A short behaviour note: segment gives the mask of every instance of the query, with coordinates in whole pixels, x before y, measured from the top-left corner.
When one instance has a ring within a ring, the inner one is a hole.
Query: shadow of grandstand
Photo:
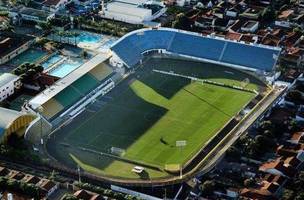
[[[96,152],[111,154],[111,147],[116,147],[125,150],[134,143],[167,113],[167,109],[146,101],[138,96],[135,92],[125,87],[126,81],[115,89],[115,94],[109,93],[106,104],[103,104],[100,111],[92,114],[91,110],[87,110],[73,120],[71,123],[57,131],[48,141],[47,148],[51,155],[53,156],[61,162],[71,167],[75,168],[75,160],[72,156],[78,159],[77,164],[83,163],[82,164],[98,169],[105,169],[113,163],[115,159],[98,155]],[[112,95],[116,96],[119,93],[124,93],[126,88],[128,90],[124,95],[125,98],[119,99],[112,98]],[[125,163],[132,165],[141,165],[137,162],[132,162],[131,160]],[[90,149],[88,150],[96,151],[95,153],[81,150],[81,148]],[[143,176],[144,180],[150,176]],[[149,168],[149,164],[144,167]],[[151,170],[154,166],[150,166]],[[62,145],[66,143],[69,145]]]
[[[119,84],[109,93],[105,97],[99,98],[96,104],[82,113],[74,119],[71,123],[57,131],[47,144],[48,151],[57,159],[68,166],[75,168],[76,164],[85,166],[92,172],[99,174],[104,170],[108,170],[109,166],[114,166],[112,170],[117,170],[118,175],[121,165],[114,159],[109,157],[101,156],[101,153],[113,154],[110,148],[115,147],[124,150],[137,143],[141,137],[151,129],[168,111],[160,102],[156,103],[151,99],[146,100],[139,96],[130,86],[136,79],[138,80],[158,95],[170,99],[178,92],[192,82],[188,79],[184,78],[179,78],[168,75],[152,72],[152,69],[164,70],[200,78],[223,78],[241,81],[247,77],[250,78],[250,82],[265,85],[257,79],[252,78],[246,73],[231,68],[205,63],[189,61],[166,59],[150,59],[144,67],[138,69],[135,74],[131,75],[124,81]],[[132,152],[130,158],[139,159],[150,151],[152,152],[153,147],[141,146],[141,149],[137,147],[137,152]],[[174,144],[163,140],[163,134],[157,138],[153,138],[169,148]],[[132,166],[141,165],[139,162],[131,161],[125,162],[131,172]],[[93,150],[92,152],[82,151],[78,148],[83,148]],[[68,146],[60,144],[64,142]],[[156,167],[151,165],[150,168]],[[149,166],[144,167],[149,169]],[[98,153],[91,153],[94,151]]]
[[[265,83],[261,80],[254,76],[248,72],[246,72],[233,68],[219,65],[210,63],[206,63],[197,61],[193,61],[178,59],[169,58],[151,58],[147,60],[149,67],[153,69],[168,71],[172,71],[172,72],[188,76],[204,79],[227,79],[242,82],[248,78],[250,83],[257,85],[261,87],[265,87]]]

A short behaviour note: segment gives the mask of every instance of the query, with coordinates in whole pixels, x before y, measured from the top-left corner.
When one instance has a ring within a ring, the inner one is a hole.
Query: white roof
[[[9,73],[4,73],[0,75],[0,87],[1,87],[12,81],[14,81],[19,78],[19,77],[13,74]]]
[[[29,102],[33,109],[36,109],[45,103],[56,95],[74,82],[94,68],[99,64],[105,61],[111,55],[99,54],[98,54],[87,62],[82,65],[78,68],[70,73],[70,74],[59,80],[54,84],[48,88],[43,91],[32,99]]]
[[[140,5],[149,1],[150,0],[118,0],[113,2],[122,2],[128,4],[133,4]]]

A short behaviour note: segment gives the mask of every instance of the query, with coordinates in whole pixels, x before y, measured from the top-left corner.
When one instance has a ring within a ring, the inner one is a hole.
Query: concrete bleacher
[[[129,66],[133,66],[137,64],[143,57],[141,53],[142,53],[138,47],[136,46],[127,38],[127,39],[120,43],[119,43],[113,47],[113,49],[121,59],[125,61]]]
[[[43,109],[44,107],[42,114],[45,118],[50,119],[63,110],[64,108],[58,101],[54,99],[51,99],[43,105]],[[45,109],[46,108],[48,109]]]
[[[111,67],[104,63],[101,63],[78,79],[59,93],[55,96],[45,103],[43,105],[44,111],[41,113],[46,119],[51,121],[65,111],[74,104],[90,92],[99,86],[113,71]]]
[[[108,76],[113,72],[112,68],[107,65],[108,64],[102,63],[101,63],[89,72],[92,76],[94,76],[97,80],[101,81]]]
[[[171,45],[168,50],[171,52],[202,58],[204,58],[212,60],[219,60],[220,56],[225,44],[224,42],[220,40],[216,40],[208,38],[203,37],[177,33]]]
[[[146,31],[142,33],[138,33],[130,36],[128,39],[134,45],[142,52],[153,49],[167,49],[170,45],[175,35],[175,32],[161,31],[161,30],[156,32],[152,30],[148,31]]]
[[[80,78],[71,85],[71,87],[77,91],[83,96],[87,94],[88,92],[94,88],[99,84],[98,80],[93,77],[93,76],[88,73],[89,74],[86,74]]]
[[[66,88],[54,97],[63,107],[67,107],[71,105],[71,104],[81,97],[81,94],[73,88],[69,86],[69,87]]]
[[[157,29],[143,29],[131,32],[112,45],[111,50],[129,67],[135,66],[139,61],[143,59],[143,54],[145,51],[159,49],[166,50],[167,52],[200,59],[207,60],[228,66],[239,67],[255,70],[272,71],[275,65],[281,50],[280,48],[245,44],[212,37],[206,37],[198,34],[166,28],[161,28]]]
[[[234,64],[253,68],[261,70],[270,71],[272,70],[274,63],[274,56],[278,56],[276,51],[272,49],[268,48],[262,48],[254,46],[248,45],[242,45],[240,48],[240,44],[236,43],[228,42],[226,48],[221,61]]]

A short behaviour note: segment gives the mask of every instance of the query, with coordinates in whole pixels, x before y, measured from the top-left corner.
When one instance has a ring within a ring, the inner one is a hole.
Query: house
[[[74,195],[77,199],[88,200],[103,200],[106,198],[104,198],[100,195],[95,193],[84,190],[79,190],[75,192]]]
[[[12,171],[10,172],[14,172],[10,174],[9,177],[10,179],[14,179],[19,181],[23,179],[25,176],[25,174],[21,172],[17,171]]]
[[[279,195],[282,190],[284,183],[285,185],[286,180],[285,178],[279,175],[266,174],[262,179],[261,183],[259,183],[259,186],[255,188],[245,188],[240,191],[240,196],[244,199],[256,199],[263,200],[274,199]]]
[[[1,34],[0,32],[0,64],[3,64],[7,62],[15,57],[25,51],[30,47],[34,40],[34,37],[29,36],[25,35],[21,35],[13,33],[6,33],[2,32]]]
[[[287,49],[281,58],[282,58],[282,60],[286,61],[295,65],[295,66],[302,67],[302,65],[304,62],[304,49],[301,49],[297,47],[292,47]]]
[[[304,132],[297,132],[295,133],[294,133],[288,141],[289,142],[295,144],[304,144]]]
[[[293,48],[297,42],[301,39],[302,35],[302,33],[301,32],[291,31],[293,32],[288,32],[284,37],[282,40],[281,45],[282,45],[288,48]]]
[[[278,158],[278,159],[262,164],[259,168],[260,171],[271,174],[275,175],[279,175],[285,177],[293,177],[296,173],[296,169],[297,166],[295,162],[292,158],[292,160],[282,160],[282,158]],[[294,166],[296,165],[296,167]]]
[[[242,31],[244,32],[248,32],[253,33],[257,31],[259,26],[259,22],[258,21],[248,20],[241,28]]]
[[[258,20],[262,15],[262,14],[266,8],[264,7],[254,6],[252,6],[248,8],[241,14],[239,15],[243,18],[254,20]]]
[[[35,185],[40,188],[44,191],[44,196],[48,197],[55,192],[58,188],[58,183],[56,183],[50,180],[46,179],[42,179]]]
[[[21,180],[24,182],[30,184],[36,185],[40,180],[41,179],[37,177],[29,174],[26,174],[24,178]]]
[[[6,168],[5,167],[1,167],[0,165],[0,176],[4,176],[8,175],[10,171]]]
[[[208,28],[212,27],[213,21],[215,17],[212,15],[204,15],[197,17],[197,18],[194,23],[195,26],[202,28]]]
[[[286,180],[283,176],[270,174],[266,174],[262,179],[264,180],[262,181],[265,181],[269,183],[277,183],[277,184],[282,186],[286,181]]]
[[[242,198],[243,199],[253,199],[266,200],[270,200],[274,199],[274,195],[273,195],[272,191],[274,191],[278,188],[278,186],[274,184],[267,186],[266,187],[262,189],[262,188],[257,189],[251,188],[245,188],[240,191],[240,195]],[[270,189],[271,191],[269,191]]]
[[[9,18],[5,16],[0,16],[0,29],[1,31],[6,29],[9,25]]]
[[[67,3],[69,3],[69,1],[67,0],[47,0],[43,2],[43,7],[42,7],[43,9],[52,13],[55,13],[60,10],[64,8]]]
[[[276,36],[271,33],[267,33],[266,35],[262,37],[261,42],[261,44],[272,46],[279,46],[279,44],[281,40],[280,38]]]
[[[241,33],[233,32],[227,32],[225,36],[225,40],[226,39],[234,41],[240,41],[240,39],[242,35]]]
[[[0,102],[4,100],[10,96],[15,93],[16,90],[20,89],[21,85],[20,77],[13,74],[7,73],[3,73],[5,74],[0,75]]]
[[[290,28],[292,24],[290,20],[293,14],[294,14],[294,10],[288,9],[290,10],[285,10],[280,12],[275,22],[275,25],[278,26],[286,28]]]
[[[50,19],[54,18],[55,14],[45,10],[40,10],[32,8],[19,6],[20,7],[13,7],[9,12],[9,16],[12,18],[14,23],[17,23],[21,21],[29,21],[39,23],[45,23],[49,21]]]
[[[291,144],[280,145],[277,149],[277,154],[281,156],[288,157],[296,157],[299,161],[303,162],[304,160],[304,144],[295,144],[289,143]]]

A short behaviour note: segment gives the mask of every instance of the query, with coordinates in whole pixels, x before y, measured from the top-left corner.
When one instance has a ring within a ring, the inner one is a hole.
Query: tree
[[[173,28],[186,30],[190,30],[190,22],[188,18],[186,17],[184,13],[181,13],[177,15],[175,21],[173,21],[172,26]]]
[[[290,101],[296,104],[300,104],[303,103],[302,96],[301,92],[298,90],[292,90],[288,92],[285,98],[286,98],[286,100]]]
[[[299,192],[301,193],[298,193],[296,197],[295,196],[294,200],[304,200],[304,192]]]
[[[268,130],[272,130],[274,126],[273,125],[271,121],[269,120],[264,120],[266,121],[262,121],[259,125],[259,129],[263,131]]]
[[[214,180],[209,180],[205,181],[201,186],[200,184],[200,190],[201,190],[203,194],[207,196],[212,194],[214,190],[216,185]]]
[[[49,22],[42,22],[38,23],[38,25],[43,31],[47,32],[51,31],[53,27],[51,23],[52,22],[47,21]]]
[[[294,198],[294,191],[288,189],[284,189],[283,193],[282,194],[282,200],[293,200]]]
[[[241,155],[241,153],[239,149],[233,146],[231,146],[231,148],[230,146],[226,152],[226,155],[229,160],[238,161],[240,159]]]
[[[244,186],[248,188],[250,187],[254,187],[256,185],[256,181],[252,178],[248,178],[250,179],[245,179],[244,182]]]

